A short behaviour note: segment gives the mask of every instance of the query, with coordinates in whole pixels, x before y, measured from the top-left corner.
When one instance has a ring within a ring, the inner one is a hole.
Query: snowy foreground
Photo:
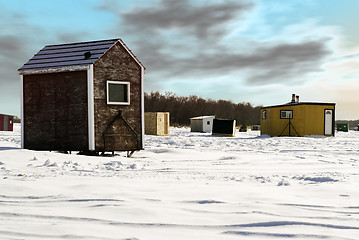
[[[43,152],[20,149],[20,129],[17,125],[14,132],[0,132],[0,239],[102,239],[106,240],[187,239],[314,239],[359,240],[359,132],[337,133],[336,137],[272,138],[259,136],[259,132],[236,133],[236,137],[215,137],[208,134],[190,132],[189,128],[171,128],[171,137],[146,136],[145,141],[146,150],[135,153],[132,158],[126,158],[124,152],[114,157],[92,157],[73,154],[69,155],[53,152]]]

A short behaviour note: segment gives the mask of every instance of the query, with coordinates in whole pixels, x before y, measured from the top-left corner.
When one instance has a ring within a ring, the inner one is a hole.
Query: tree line
[[[162,94],[157,91],[156,92],[146,93],[144,94],[145,112],[170,112],[170,121],[171,125],[189,125],[191,116],[192,117],[214,115],[218,118],[236,120],[237,125],[247,124],[248,125],[256,125],[260,124],[260,110],[261,106],[253,106],[249,103],[234,103],[228,100],[220,100],[206,99],[193,95],[186,97],[176,95],[175,93],[169,92]]]

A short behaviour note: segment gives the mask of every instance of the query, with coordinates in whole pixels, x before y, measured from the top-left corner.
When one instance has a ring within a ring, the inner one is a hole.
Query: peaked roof
[[[106,40],[86,42],[72,43],[68,44],[52,45],[48,45],[43,48],[37,53],[26,63],[18,70],[21,71],[66,67],[83,66],[90,65],[95,62],[118,41],[122,44],[135,60],[143,67],[141,63],[131,51],[126,46],[121,39],[109,39],[111,40]]]

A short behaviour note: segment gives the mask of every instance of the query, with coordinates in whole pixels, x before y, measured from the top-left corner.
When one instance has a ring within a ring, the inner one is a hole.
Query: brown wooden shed
[[[124,43],[121,39],[106,40],[45,46],[26,63],[19,70],[21,82],[22,124],[22,147],[27,149],[42,150],[87,151],[101,152],[110,151],[133,151],[143,149],[144,123],[144,99],[143,92],[144,66]]]
[[[145,115],[145,134],[152,135],[164,136],[169,135],[169,126],[170,121],[169,112],[146,112]]]

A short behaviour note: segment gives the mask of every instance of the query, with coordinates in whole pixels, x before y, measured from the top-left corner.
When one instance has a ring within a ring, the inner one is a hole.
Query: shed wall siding
[[[7,131],[7,127],[6,118],[5,120],[6,116],[5,115],[1,115],[0,113],[0,131]]]
[[[118,151],[139,150],[143,148],[142,143],[142,97],[141,80],[142,74],[140,66],[118,41],[114,46],[107,51],[94,65],[94,112],[95,134],[95,151]],[[130,82],[130,105],[107,105],[106,81],[116,81]],[[121,109],[123,117],[134,130],[137,134],[137,140],[133,135],[131,129],[121,120],[116,120],[113,125],[109,128],[107,134],[112,135],[107,138],[105,147],[103,134],[111,122],[118,114]]]
[[[4,115],[6,116],[3,116],[3,129],[4,131],[8,131],[9,124],[8,120],[9,122],[8,116]]]
[[[169,112],[148,112],[146,113],[145,114],[145,133],[149,135],[156,135],[161,136],[168,135],[169,133]]]
[[[203,119],[191,119],[191,132],[202,132],[204,131],[203,126]]]
[[[87,71],[70,72],[26,75],[23,76],[23,105],[24,117],[23,121],[24,131],[24,148],[39,150],[88,150],[87,87]]]
[[[157,135],[157,113],[153,113],[147,112],[145,114],[145,134],[150,135]]]
[[[203,132],[211,132],[213,127],[213,123],[214,117],[211,117],[203,119]],[[209,125],[208,123],[209,121]]]

